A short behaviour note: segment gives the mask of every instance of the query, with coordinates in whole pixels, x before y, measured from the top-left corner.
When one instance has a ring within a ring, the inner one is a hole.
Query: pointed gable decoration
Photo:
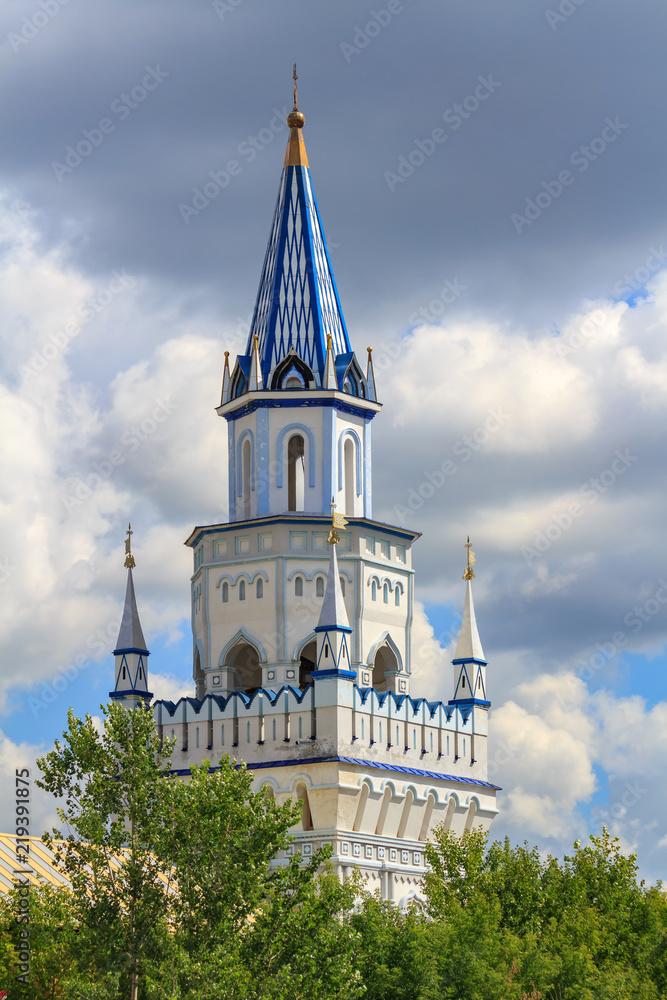
[[[251,326],[246,353],[250,356],[256,336],[264,381],[292,347],[322,382],[325,369],[327,335],[331,336],[334,355],[349,353],[351,349],[313,188],[301,129],[306,119],[296,106],[287,119],[290,130],[280,187]]]

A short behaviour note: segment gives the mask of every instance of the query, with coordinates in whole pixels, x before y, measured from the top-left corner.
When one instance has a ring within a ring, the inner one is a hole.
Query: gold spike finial
[[[135,567],[136,565],[134,558],[131,552],[131,537],[133,533],[130,522],[128,524],[128,528],[126,533],[127,537],[125,541],[125,550],[126,556],[124,564],[125,568],[131,569]]]
[[[475,576],[473,568],[476,562],[476,558],[475,554],[472,550],[469,535],[467,541],[464,545],[467,549],[467,565],[462,578],[465,580],[472,580]]]
[[[286,121],[290,129],[301,129],[305,122],[305,116],[298,109],[297,84],[298,77],[296,71],[296,62],[293,67],[294,95],[294,105],[293,109],[288,115]],[[308,166],[306,157],[305,162],[299,159],[295,165],[303,165]],[[305,158],[305,147],[302,154]]]

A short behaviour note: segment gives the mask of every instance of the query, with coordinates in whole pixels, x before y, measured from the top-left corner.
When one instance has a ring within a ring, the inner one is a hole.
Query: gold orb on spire
[[[297,82],[298,77],[296,71],[296,62],[293,67],[294,95],[294,105],[293,109],[288,115],[286,120],[287,124],[290,128],[302,128],[305,122],[305,116],[298,109]]]

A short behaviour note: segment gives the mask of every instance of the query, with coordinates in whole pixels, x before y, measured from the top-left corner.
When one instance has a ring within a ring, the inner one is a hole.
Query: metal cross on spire
[[[135,567],[136,564],[133,556],[131,552],[131,537],[133,533],[130,522],[128,523],[127,536],[125,543],[125,550],[126,556],[124,564],[125,568],[131,569]]]
[[[471,543],[468,535],[467,542],[463,544],[467,549],[467,565],[462,578],[465,580],[472,580],[475,576],[473,568],[476,562],[476,557],[471,548]]]
[[[298,78],[296,70],[296,63],[294,63],[293,66],[294,95],[294,106],[293,110],[298,110],[297,89],[297,82]]]

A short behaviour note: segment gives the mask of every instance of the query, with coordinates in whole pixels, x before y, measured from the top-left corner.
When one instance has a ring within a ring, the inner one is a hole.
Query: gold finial
[[[332,513],[332,527],[327,540],[329,544],[336,544],[341,540],[336,528],[345,528],[348,523],[344,515],[335,513],[336,506],[333,495],[330,506]]]
[[[476,562],[476,557],[471,548],[471,543],[468,535],[467,542],[463,544],[467,549],[467,565],[462,578],[467,581],[472,580],[475,576],[473,568]]]
[[[125,550],[126,556],[124,566],[129,569],[134,568],[136,564],[133,556],[131,552],[131,537],[133,533],[129,522],[127,532],[126,531],[127,537],[125,541]]]
[[[258,345],[259,339],[257,334],[253,334],[253,349],[256,350],[258,349]]]
[[[229,351],[225,350],[224,353],[225,358],[228,358],[229,356]]]
[[[294,95],[294,107],[287,117],[287,123],[290,128],[302,128],[305,122],[305,116],[298,109],[297,86],[297,81],[298,77],[296,71],[296,62],[293,67]],[[308,165],[306,161],[303,165]]]

